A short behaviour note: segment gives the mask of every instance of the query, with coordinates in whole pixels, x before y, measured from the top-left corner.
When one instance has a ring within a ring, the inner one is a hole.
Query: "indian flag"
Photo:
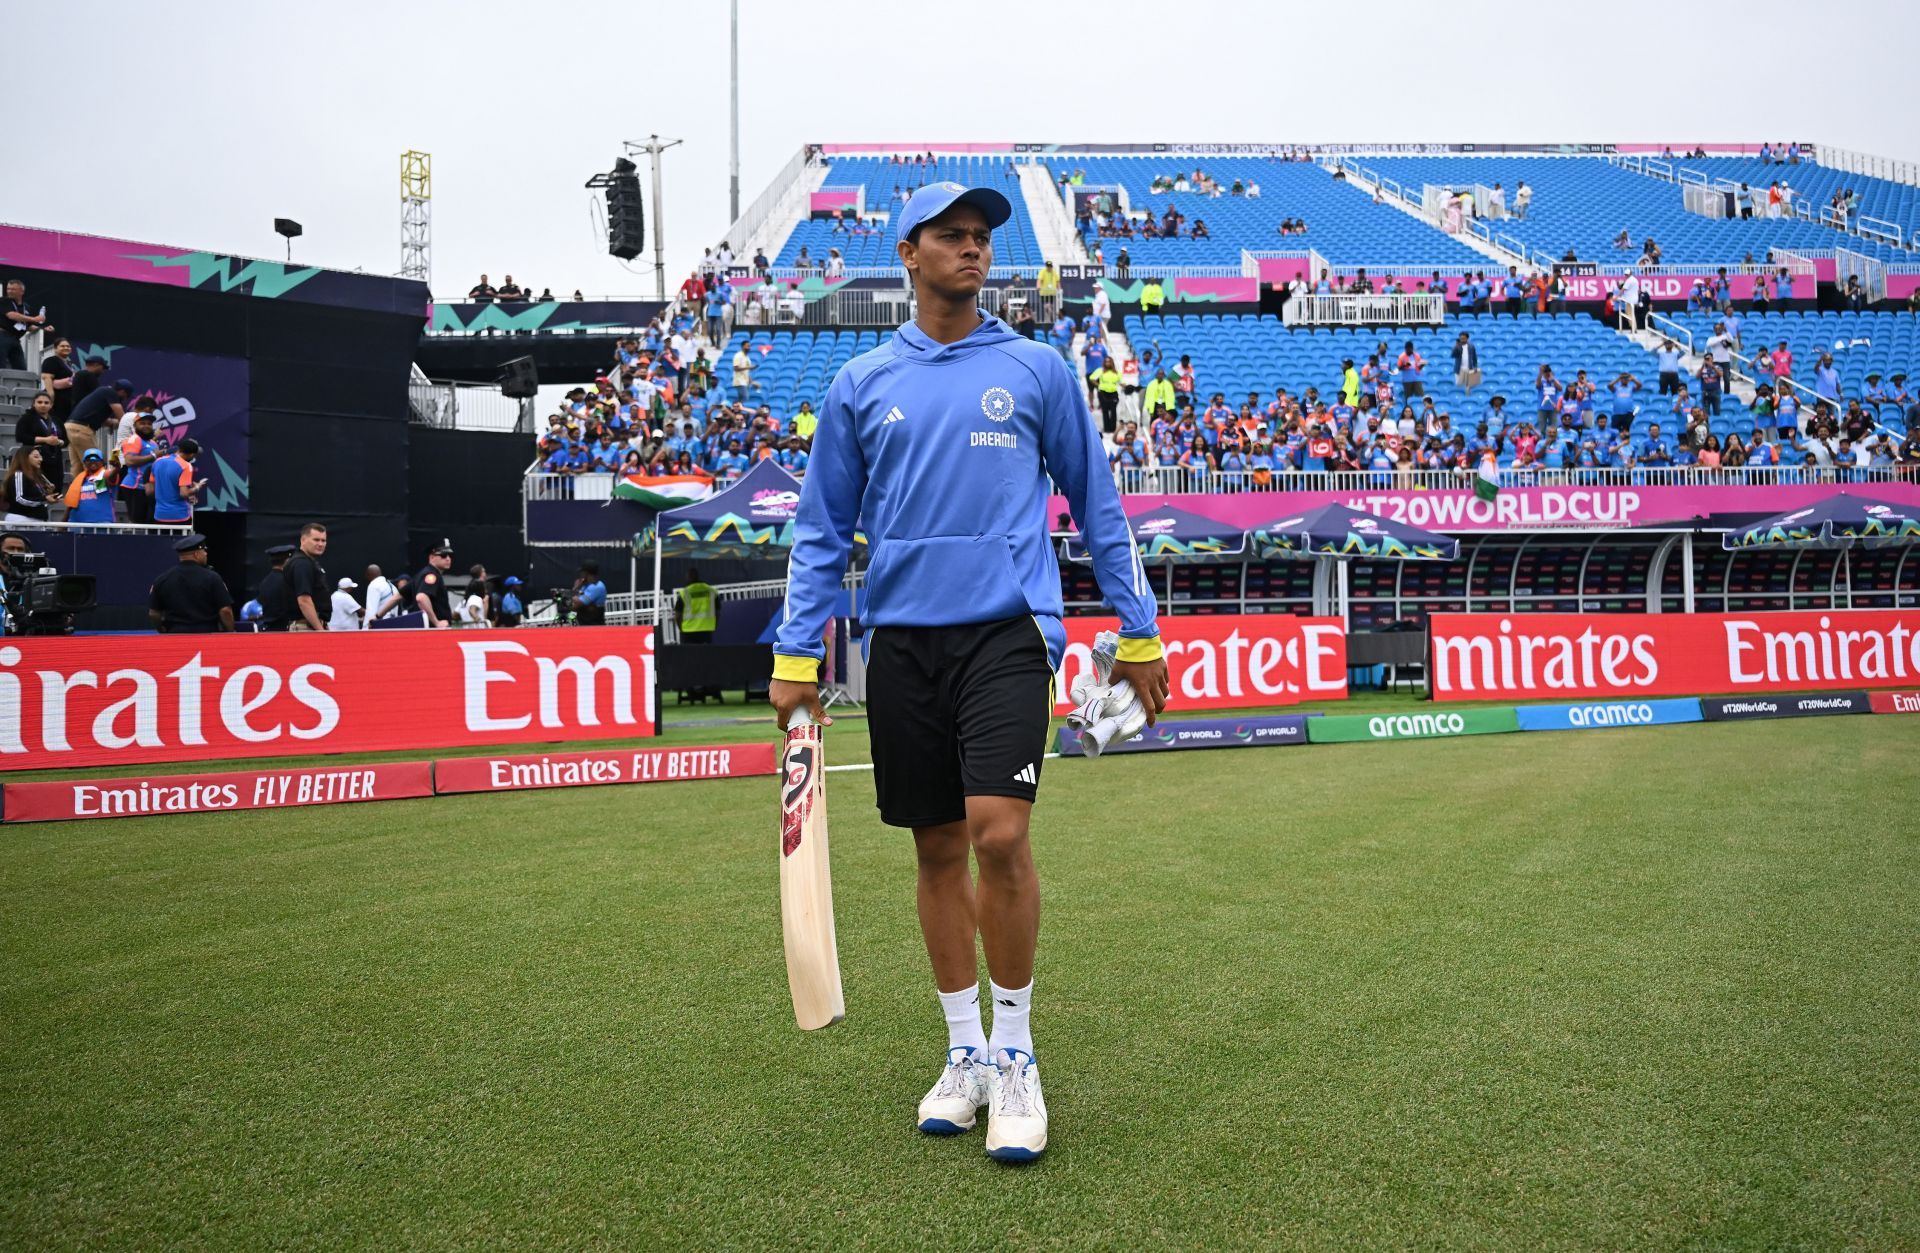
[[[655,476],[628,474],[617,480],[611,489],[614,498],[634,501],[659,510],[666,510],[707,499],[713,492],[713,478],[706,474]]]
[[[1497,462],[1493,455],[1489,454],[1482,457],[1474,483],[1474,491],[1479,500],[1492,501],[1501,491],[1498,475]]]

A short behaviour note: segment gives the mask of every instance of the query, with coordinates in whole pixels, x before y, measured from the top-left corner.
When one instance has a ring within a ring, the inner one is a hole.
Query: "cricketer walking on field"
[[[817,685],[822,633],[837,600],[856,523],[872,546],[866,581],[869,717],[877,801],[884,823],[913,830],[918,864],[917,908],[950,1036],[941,1075],[918,1107],[919,1129],[944,1136],[972,1130],[979,1107],[989,1108],[986,1153],[1002,1161],[1031,1161],[1046,1149],[1047,1119],[1029,1024],[1040,897],[1027,835],[1053,708],[1052,683],[1066,644],[1060,583],[1046,515],[1050,479],[1066,498],[1092,555],[1099,585],[1123,624],[1113,679],[1131,682],[1153,716],[1164,707],[1168,687],[1154,599],[1077,378],[1054,349],[1024,338],[976,306],[992,260],[992,231],[1012,215],[1000,192],[947,182],[920,188],[899,213],[897,251],[915,287],[917,315],[884,345],[850,361],[831,385],[819,423],[795,523],[787,596],[777,636],[771,694],[782,728],[801,707],[824,725]],[[993,1004],[991,1038],[981,1024],[976,937],[985,955]]]

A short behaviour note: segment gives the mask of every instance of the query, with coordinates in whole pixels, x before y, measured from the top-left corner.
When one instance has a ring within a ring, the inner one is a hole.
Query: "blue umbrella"
[[[1843,491],[1813,506],[1765,519],[1752,525],[1722,534],[1723,549],[1733,551],[1752,549],[1837,549],[1858,545],[1873,548],[1903,545],[1920,541],[1920,508],[1852,495]]]
[[[1128,521],[1142,560],[1168,562],[1217,560],[1245,556],[1248,546],[1245,529],[1175,507],[1164,502],[1131,516]],[[1089,561],[1090,556],[1080,536],[1076,534],[1067,538],[1067,554],[1072,561]]]
[[[1253,530],[1252,537],[1256,552],[1263,558],[1284,557],[1305,559],[1317,557],[1451,561],[1458,558],[1459,540],[1382,518],[1339,504],[1329,504],[1270,522]]]

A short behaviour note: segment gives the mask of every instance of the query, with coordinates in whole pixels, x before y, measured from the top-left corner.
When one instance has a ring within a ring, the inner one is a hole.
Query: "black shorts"
[[[868,642],[868,712],[877,799],[883,822],[898,827],[936,826],[965,819],[965,797],[986,794],[1034,801],[1053,714],[1053,674],[1046,640],[1035,618],[1024,616],[988,623],[940,627],[875,627]]]

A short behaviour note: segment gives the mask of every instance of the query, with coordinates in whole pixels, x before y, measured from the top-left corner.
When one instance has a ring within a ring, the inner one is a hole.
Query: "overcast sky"
[[[464,292],[479,273],[592,294],[650,295],[654,278],[607,257],[581,184],[620,154],[620,141],[657,133],[687,141],[665,157],[667,252],[673,283],[728,226],[728,4],[723,0],[612,4],[413,0],[157,4],[96,0],[7,6],[10,120],[0,137],[0,220],[246,255],[281,257],[275,215],[304,223],[296,261],[388,273],[399,267],[399,153],[412,146],[433,154],[434,287],[441,297]],[[976,0],[964,5],[741,0],[741,203],[750,203],[803,141],[1392,141],[1727,142],[1793,137],[1920,160],[1920,115],[1904,87],[1920,17],[1913,0],[1547,3],[1509,0],[1058,4],[1043,0]]]

